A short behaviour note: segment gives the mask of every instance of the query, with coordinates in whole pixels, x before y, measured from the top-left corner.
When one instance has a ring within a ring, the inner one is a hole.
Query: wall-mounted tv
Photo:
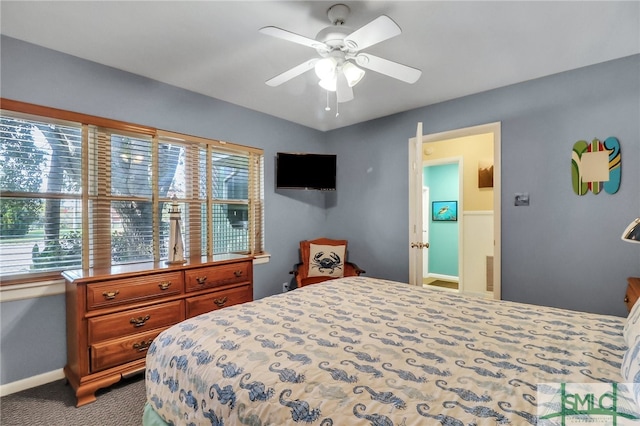
[[[276,156],[276,188],[285,189],[303,189],[326,190],[336,190],[336,179],[337,159],[335,154],[288,153],[279,152]]]

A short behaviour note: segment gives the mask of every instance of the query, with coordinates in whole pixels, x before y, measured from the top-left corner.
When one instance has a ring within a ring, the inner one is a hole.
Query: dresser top
[[[188,259],[183,264],[169,264],[165,261],[136,263],[117,265],[109,267],[99,268],[79,269],[64,271],[62,274],[67,281],[77,283],[85,281],[95,281],[101,279],[121,278],[149,273],[167,272],[178,271],[206,266],[212,266],[243,261],[249,261],[253,259],[251,255],[241,254],[227,253],[210,256],[197,257]]]

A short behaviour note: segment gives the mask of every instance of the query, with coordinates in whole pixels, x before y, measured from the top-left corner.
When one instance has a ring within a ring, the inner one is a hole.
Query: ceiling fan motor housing
[[[321,30],[316,36],[316,40],[322,42],[331,48],[331,51],[341,50],[342,51],[346,51],[347,49],[344,41],[345,37],[353,32],[351,28],[344,26],[344,24],[350,12],[350,8],[343,4],[336,4],[327,9],[327,15],[332,25]],[[318,53],[324,57],[329,56],[327,51],[323,49],[317,49]]]
[[[353,32],[352,28],[340,25],[333,25],[323,29],[316,35],[316,40],[325,44],[331,48],[331,51],[338,50],[345,50],[345,45],[344,41],[345,37]],[[322,56],[326,56],[327,52],[326,49],[319,48],[317,51]]]

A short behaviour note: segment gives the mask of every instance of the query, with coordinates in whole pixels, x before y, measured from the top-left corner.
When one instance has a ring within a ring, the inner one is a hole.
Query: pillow
[[[627,346],[631,347],[639,335],[640,337],[640,299],[633,306],[627,318],[625,325],[623,329],[623,335]]]
[[[631,391],[638,407],[640,407],[640,339],[635,339],[635,342],[631,345],[625,353],[622,361],[621,370],[621,374],[623,378],[623,382],[631,384]]]
[[[327,276],[325,277],[338,278],[344,276],[344,261],[346,249],[346,246],[342,245],[322,245],[310,244],[309,268],[308,275],[310,277]]]
[[[621,366],[621,374],[624,379],[624,382],[633,382],[636,377],[640,378],[640,339],[639,339],[631,346],[630,346],[624,354]]]

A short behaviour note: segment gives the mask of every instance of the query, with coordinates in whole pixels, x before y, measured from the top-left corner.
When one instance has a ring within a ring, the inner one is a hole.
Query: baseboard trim
[[[49,383],[65,378],[63,369],[59,369],[53,371],[37,375],[13,382],[2,385],[0,385],[0,397],[8,395],[28,389]]]
[[[454,276],[442,274],[433,273],[429,273],[425,278],[431,278],[435,279],[440,280],[455,282],[459,282],[459,278],[458,276]]]

